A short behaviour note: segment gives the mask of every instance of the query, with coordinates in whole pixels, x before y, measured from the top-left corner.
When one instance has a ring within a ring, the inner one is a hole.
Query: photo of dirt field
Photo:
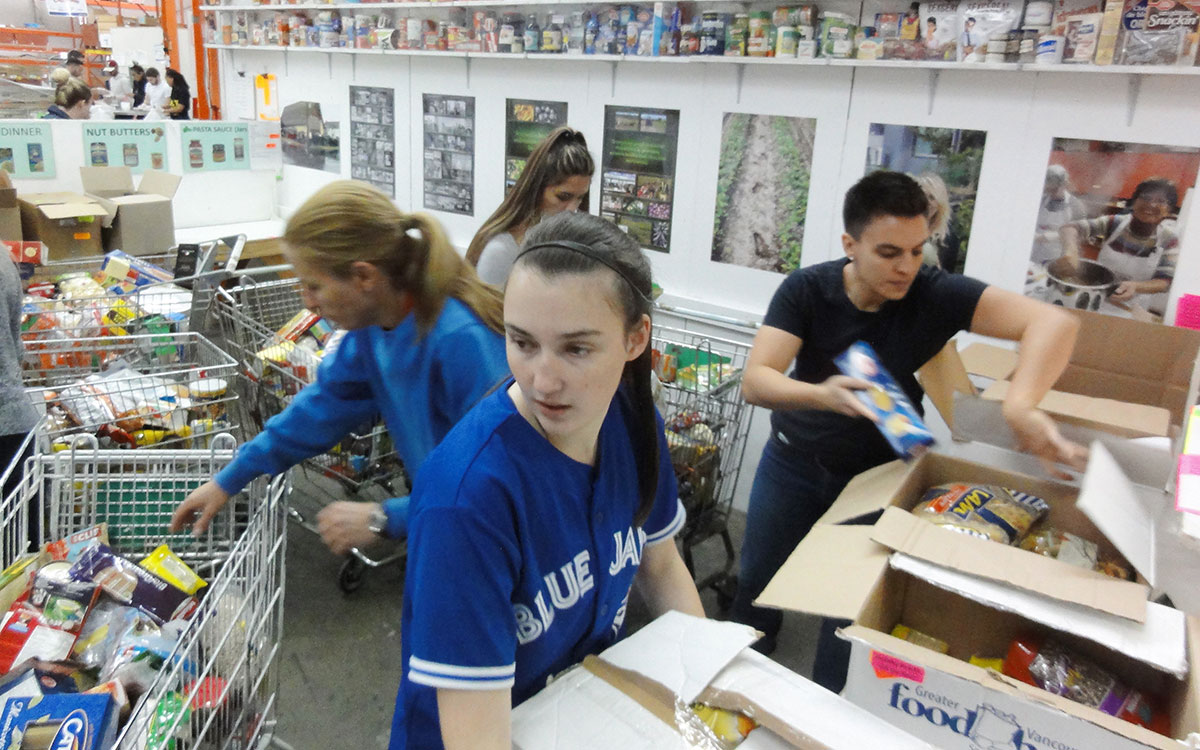
[[[799,266],[804,233],[816,119],[727,113],[723,122],[711,260],[780,273],[790,272]]]

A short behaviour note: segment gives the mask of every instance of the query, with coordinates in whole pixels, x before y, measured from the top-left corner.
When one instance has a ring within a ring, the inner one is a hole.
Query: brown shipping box
[[[15,241],[21,241],[23,237],[21,222],[21,213],[15,188],[0,186],[0,240]]]
[[[1052,507],[1048,523],[1098,542],[1103,551],[1132,561],[1140,574],[1154,542],[1123,529],[1142,525],[1123,497],[1110,498],[1106,486],[1129,484],[1118,480],[1116,463],[1103,447],[1095,443],[1088,476],[1079,490],[930,453],[908,466],[890,464],[860,475],[801,543],[756,602],[760,605],[852,620],[839,634],[852,645],[844,698],[937,747],[961,750],[995,747],[1047,750],[1175,748],[1175,740],[967,662],[972,656],[1003,658],[1012,639],[1030,633],[1053,637],[1111,670],[1135,689],[1165,698],[1175,738],[1200,730],[1200,622],[1178,610],[1145,600],[1146,588],[1014,548],[938,528],[908,514],[919,491],[946,480],[998,483],[1041,495]],[[889,635],[899,623],[949,643],[946,655]],[[874,526],[840,524],[882,507],[885,513]],[[1114,532],[1107,539],[1100,528]]]
[[[1182,426],[1190,399],[1195,399],[1200,351],[1200,331],[1068,309],[1082,324],[1067,368],[1041,403],[1042,408],[1061,422],[1122,437],[1176,437]],[[922,382],[936,407],[953,430],[967,427],[959,424],[963,402],[978,398],[997,413],[1009,387],[1008,379],[1017,366],[1017,352],[993,345],[975,342],[959,353],[954,341],[921,370]],[[991,379],[995,382],[978,394],[966,378],[966,373]],[[986,435],[997,431],[979,429],[964,437],[992,442]],[[977,417],[985,404],[971,404]]]
[[[180,176],[156,170],[149,170],[144,173],[138,186],[134,188],[132,174],[127,166],[113,167],[81,167],[80,172],[85,191],[92,198],[107,209],[109,216],[104,243],[104,250],[121,250],[132,255],[162,254],[176,244],[172,200],[181,180]]]
[[[60,192],[56,193],[32,193],[19,196],[23,236],[27,240],[39,240],[47,246],[50,261],[90,256],[103,254],[101,228],[108,215],[107,210],[93,199],[76,193]]]

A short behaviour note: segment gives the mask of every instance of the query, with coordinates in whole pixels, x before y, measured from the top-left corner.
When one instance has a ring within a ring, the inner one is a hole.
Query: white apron
[[[1112,247],[1112,241],[1128,230],[1132,220],[1132,215],[1128,214],[1119,219],[1114,229],[1101,247],[1097,261],[1113,272],[1118,281],[1144,281],[1151,280],[1158,268],[1164,252],[1161,234],[1162,222],[1155,228],[1158,236],[1155,250],[1148,256],[1140,257],[1118,251]],[[1160,312],[1165,308],[1166,293],[1137,294],[1130,300],[1130,304],[1137,304],[1151,311]]]

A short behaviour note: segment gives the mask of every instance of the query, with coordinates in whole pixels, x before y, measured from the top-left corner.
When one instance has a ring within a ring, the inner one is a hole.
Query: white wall
[[[1022,288],[1052,138],[1065,137],[1200,146],[1197,104],[1200,100],[1200,76],[1144,76],[1134,103],[1128,75],[1022,71],[943,70],[936,74],[920,69],[746,65],[739,81],[738,66],[718,64],[657,64],[634,60],[620,63],[564,57],[533,59],[475,58],[424,56],[329,55],[312,51],[223,53],[223,83],[249,85],[252,72],[277,74],[280,102],[320,101],[325,118],[342,121],[342,176],[285,165],[278,198],[283,217],[328,180],[349,176],[348,86],[352,83],[396,89],[396,203],[407,210],[421,210],[421,94],[464,94],[476,97],[475,217],[436,213],[460,249],[502,198],[505,98],[528,98],[567,101],[570,123],[584,132],[599,160],[605,104],[680,109],[680,135],[671,254],[649,253],[657,279],[676,304],[746,318],[760,318],[783,276],[710,261],[717,163],[723,113],[731,111],[817,118],[817,127],[802,265],[840,256],[840,197],[863,174],[869,123],[875,122],[980,129],[988,132],[966,273],[1017,292]],[[1173,295],[1200,291],[1200,231],[1185,232]],[[769,429],[767,414],[757,409],[735,504],[745,508],[751,479]],[[1190,200],[1180,220],[1200,228],[1200,201]],[[727,337],[749,339],[749,333],[726,332]],[[233,69],[247,71],[245,79],[232,76]],[[599,174],[595,177],[592,195],[599,194]]]
[[[1129,75],[1022,71],[943,70],[938,73],[917,69],[746,65],[739,89],[737,65],[598,61],[563,57],[520,59],[419,56],[330,55],[308,50],[286,52],[234,51],[223,53],[224,85],[251,85],[251,73],[272,72],[278,76],[280,102],[319,101],[325,117],[342,122],[342,176],[349,176],[348,86],[352,83],[395,88],[397,105],[397,204],[406,209],[421,210],[421,94],[468,94],[476,97],[476,216],[438,213],[454,242],[462,248],[502,197],[505,98],[536,98],[567,101],[571,125],[584,131],[599,159],[605,104],[677,108],[681,115],[671,254],[650,253],[660,283],[673,295],[760,316],[782,276],[709,261],[722,113],[732,111],[818,118],[802,264],[807,265],[840,255],[840,196],[863,174],[868,125],[873,122],[970,128],[988,132],[967,268],[969,274],[1013,290],[1021,290],[1036,217],[1038,198],[1053,137],[1069,137],[1200,146],[1196,103],[1200,101],[1200,76],[1145,76],[1130,119]],[[316,189],[338,175],[285,166],[280,191],[281,214],[286,215]],[[1185,233],[1175,292],[1200,291],[1200,232]],[[1189,202],[1183,222],[1197,224],[1197,201]],[[247,71],[245,78],[231,76],[234,69]]]
[[[271,220],[275,215],[277,174],[270,171],[219,171],[204,173],[184,173],[180,122],[158,122],[165,128],[168,145],[168,172],[184,175],[173,202],[174,220],[177,229]],[[42,120],[51,124],[56,172],[52,179],[13,179],[18,193],[51,192],[63,191],[79,193],[83,191],[79,167],[86,164],[83,143],[81,121]]]

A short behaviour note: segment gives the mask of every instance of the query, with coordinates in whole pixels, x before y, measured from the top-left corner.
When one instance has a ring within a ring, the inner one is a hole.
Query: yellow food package
[[[914,644],[943,654],[947,654],[949,650],[949,646],[946,642],[898,623],[891,632],[891,635]]]
[[[696,703],[691,706],[693,712],[700,718],[703,723],[711,729],[718,740],[725,743],[739,743],[757,726],[757,722],[741,713],[713,707],[700,703]]]
[[[1003,672],[1003,666],[1004,660],[1000,658],[989,658],[977,656],[972,656],[969,660],[970,664],[986,669],[990,669],[997,672]]]
[[[151,572],[190,595],[194,595],[199,589],[208,584],[189,568],[185,562],[171,551],[167,545],[163,543],[138,563],[141,567]]]

